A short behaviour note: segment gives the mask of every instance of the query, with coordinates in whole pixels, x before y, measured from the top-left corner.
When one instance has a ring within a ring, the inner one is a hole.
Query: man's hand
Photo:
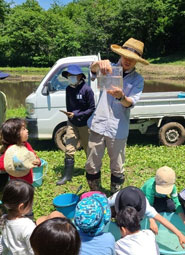
[[[94,62],[93,62],[91,66],[91,71],[95,73],[96,73],[100,70],[103,75],[107,74],[108,73],[112,73],[112,69],[111,64],[109,60],[102,60]]]
[[[107,93],[118,99],[120,99],[123,95],[124,97],[124,94],[121,88],[120,88],[113,86],[112,85],[112,89],[107,90]]]

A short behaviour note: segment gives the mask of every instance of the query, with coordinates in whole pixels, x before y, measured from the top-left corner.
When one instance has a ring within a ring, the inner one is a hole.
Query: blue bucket
[[[185,98],[185,92],[181,92],[178,94],[178,98]]]
[[[79,200],[79,196],[75,194],[70,193],[67,193],[59,195],[53,199],[53,204],[56,208],[56,210],[62,213],[68,218],[73,218],[75,213],[75,209],[77,204]]]
[[[33,184],[31,184],[35,187],[38,187],[42,185],[43,177],[43,170],[44,166],[47,166],[48,165],[46,161],[42,159],[40,159],[41,161],[41,165],[38,167],[34,167],[33,170]],[[45,173],[46,175],[47,170],[47,168]]]

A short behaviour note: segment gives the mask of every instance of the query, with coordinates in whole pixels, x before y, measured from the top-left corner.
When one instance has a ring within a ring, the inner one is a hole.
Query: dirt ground
[[[139,64],[138,63],[137,68],[138,72],[142,74],[145,80],[159,81],[162,82],[177,85],[184,85],[185,87],[185,68],[184,66],[174,65],[163,65],[151,64],[146,66]]]

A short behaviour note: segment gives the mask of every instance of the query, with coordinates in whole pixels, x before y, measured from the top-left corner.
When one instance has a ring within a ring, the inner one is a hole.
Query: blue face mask
[[[76,86],[78,82],[77,77],[78,76],[69,76],[68,78],[70,86],[71,84],[73,88],[74,86],[75,88],[75,84]]]

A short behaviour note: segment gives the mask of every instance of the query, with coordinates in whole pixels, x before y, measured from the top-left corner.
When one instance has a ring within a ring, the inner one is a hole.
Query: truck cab
[[[29,136],[32,139],[38,139],[43,140],[54,139],[55,142],[58,148],[65,151],[65,136],[67,119],[66,115],[58,110],[66,110],[65,92],[66,88],[69,84],[67,79],[62,76],[62,72],[67,70],[67,67],[71,64],[76,64],[80,66],[86,76],[86,82],[93,90],[95,99],[95,103],[97,103],[99,96],[99,91],[97,88],[97,81],[91,81],[90,77],[89,68],[92,62],[96,61],[101,57],[95,55],[87,56],[70,57],[59,59],[54,65],[48,73],[43,79],[38,87],[36,91],[29,95],[25,100],[27,116],[26,119],[28,124]]]

